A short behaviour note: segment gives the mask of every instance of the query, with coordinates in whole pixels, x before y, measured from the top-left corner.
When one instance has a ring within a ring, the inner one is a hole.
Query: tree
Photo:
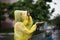
[[[59,31],[60,27],[60,15],[57,16],[53,19],[51,20],[51,24],[55,26],[54,30],[55,29],[58,29]]]
[[[37,0],[35,4],[33,4],[33,0],[22,0],[24,1],[19,0],[18,2],[13,4],[14,8],[15,11],[15,9],[22,10],[29,10],[31,14],[32,18],[33,16],[34,22],[37,21],[46,21],[50,18],[46,15],[50,14],[49,10],[47,10],[51,7],[50,6],[46,4],[46,0]],[[50,1],[49,0],[49,2],[50,2]]]
[[[31,15],[33,18],[34,22],[39,21],[48,21],[49,18],[51,18],[47,15],[50,14],[51,14],[48,9],[51,7],[47,4],[45,3],[48,2],[52,2],[52,0],[37,0],[35,4],[33,0],[22,0],[24,1],[20,0],[18,2],[11,4],[7,3],[9,4],[4,3],[0,3],[1,6],[0,7],[1,9],[6,7],[8,10],[9,14],[12,19],[14,18],[13,14],[14,10],[29,10],[31,14]],[[4,11],[0,12],[3,13],[3,12]],[[12,14],[12,18],[11,16]]]

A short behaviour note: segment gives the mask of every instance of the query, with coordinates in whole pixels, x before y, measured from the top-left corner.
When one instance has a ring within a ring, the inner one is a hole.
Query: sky
[[[50,4],[51,8],[48,10],[52,10],[50,9],[55,8],[55,11],[52,15],[50,19],[53,19],[55,15],[56,17],[58,13],[59,15],[60,13],[60,0],[53,0],[51,1],[53,2],[49,3],[46,4]],[[56,4],[57,5],[54,4],[55,2]]]

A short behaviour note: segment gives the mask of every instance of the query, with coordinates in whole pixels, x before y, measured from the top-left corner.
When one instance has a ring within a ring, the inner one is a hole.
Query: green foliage
[[[58,26],[60,26],[60,15],[57,16],[52,20],[51,21],[52,24]]]
[[[1,9],[6,7],[8,9],[8,13],[9,13],[11,18],[15,18],[13,16],[14,9],[15,10],[28,10],[31,14],[31,15],[33,18],[34,22],[37,21],[48,21],[49,17],[46,15],[50,14],[49,10],[47,10],[51,7],[50,6],[46,4],[46,0],[36,0],[38,1],[34,4],[33,5],[33,0],[22,0],[24,1],[19,0],[18,2],[12,4],[0,3],[0,7]],[[48,0],[48,2],[49,2],[49,1]],[[12,17],[11,16],[12,14]]]
[[[47,2],[52,2],[52,0],[44,0]]]
[[[3,10],[6,8],[7,8],[7,13],[9,14],[10,18],[14,19],[13,14],[13,8],[12,4],[8,3],[9,4],[5,3],[1,3],[0,1],[0,16],[1,20],[0,18],[1,21],[3,17],[2,14],[3,16],[4,12]]]
[[[54,29],[55,30],[60,30],[60,15],[57,15],[54,19],[50,20],[50,24],[54,26],[55,26]]]
[[[33,0],[24,0],[23,2],[19,1],[18,2],[13,4],[14,8],[14,10],[18,9],[19,10],[28,10],[31,14],[32,18],[33,16],[34,22],[37,21],[42,21],[40,20],[45,21],[46,21],[50,18],[46,15],[50,14],[48,9],[51,7],[45,3],[47,2],[44,0],[36,0],[38,1],[34,4],[33,5]]]

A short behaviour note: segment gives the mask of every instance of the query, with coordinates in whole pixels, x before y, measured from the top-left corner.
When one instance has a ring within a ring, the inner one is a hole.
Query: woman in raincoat
[[[15,19],[14,32],[14,40],[27,40],[31,37],[33,33],[36,29],[38,24],[44,23],[42,22],[37,22],[34,24],[33,25],[33,20],[29,13],[30,12],[17,10],[14,12]]]

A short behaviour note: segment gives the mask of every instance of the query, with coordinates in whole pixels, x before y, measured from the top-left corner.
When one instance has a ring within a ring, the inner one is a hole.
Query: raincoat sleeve
[[[32,29],[27,29],[22,22],[17,22],[15,25],[16,28],[17,26],[20,30],[21,31],[25,33],[30,34],[35,31],[37,26],[36,25],[35,23],[31,28]]]

